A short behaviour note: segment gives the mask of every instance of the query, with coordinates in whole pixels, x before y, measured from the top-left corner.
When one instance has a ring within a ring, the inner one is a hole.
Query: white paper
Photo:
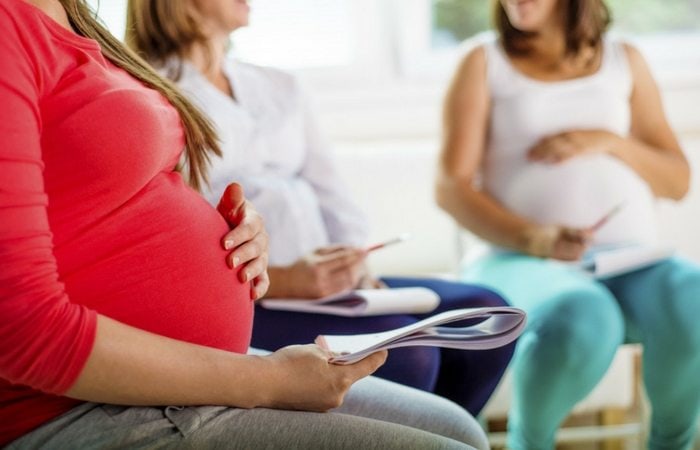
[[[378,289],[366,289],[356,290],[314,300],[306,299],[270,299],[261,301],[260,305],[268,309],[327,314],[343,316],[368,316],[390,314],[419,314],[431,312],[439,305],[440,300],[438,295],[432,290],[421,287],[410,287],[408,288]]]
[[[608,278],[627,273],[647,267],[671,257],[674,253],[673,249],[666,247],[659,247],[630,245],[621,247],[606,249],[595,249],[579,263],[580,267],[592,274],[596,278]]]

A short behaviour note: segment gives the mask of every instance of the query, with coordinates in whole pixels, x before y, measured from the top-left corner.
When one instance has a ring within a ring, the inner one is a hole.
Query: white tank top
[[[570,130],[599,129],[607,130],[622,136],[628,136],[630,129],[630,98],[633,82],[623,44],[606,38],[603,47],[603,56],[600,70],[589,76],[565,81],[543,82],[529,77],[515,68],[495,38],[484,44],[487,57],[488,82],[491,94],[490,126],[482,170],[483,189],[509,209],[538,223],[584,227],[592,225],[619,203],[624,202],[624,208],[596,233],[593,245],[635,242],[653,244],[656,240],[655,198],[646,182],[624,163],[612,156],[601,154],[579,156],[558,164],[533,163],[527,160],[527,152],[544,137]]]

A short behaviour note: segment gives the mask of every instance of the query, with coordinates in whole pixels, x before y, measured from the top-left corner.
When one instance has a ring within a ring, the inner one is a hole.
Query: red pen
[[[625,202],[621,202],[613,208],[600,219],[590,227],[589,226],[589,231],[594,232],[598,230],[604,225],[623,208]]]
[[[385,247],[391,245],[402,242],[410,238],[410,233],[405,233],[393,239],[371,245],[365,248],[365,251],[368,253]]]

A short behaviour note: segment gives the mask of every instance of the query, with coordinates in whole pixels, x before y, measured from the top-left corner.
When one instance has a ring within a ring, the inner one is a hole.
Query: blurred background
[[[372,255],[371,266],[379,274],[447,274],[455,271],[465,248],[475,244],[473,238],[462,232],[433,203],[433,181],[441,133],[441,104],[446,86],[461,56],[490,29],[490,2],[486,0],[253,0],[251,26],[233,35],[233,54],[246,61],[293,71],[301,77],[315,100],[320,124],[337,155],[341,172],[362,208],[368,213],[373,225],[372,240],[380,241],[408,231],[414,236],[410,241]],[[697,175],[700,171],[700,0],[607,0],[613,14],[614,26],[612,32],[636,44],[646,57],[661,89],[668,116]],[[621,349],[604,381],[580,404],[560,435],[561,449],[643,449],[647,409],[640,382],[640,348],[626,346]],[[685,256],[700,262],[700,241],[696,231],[700,213],[700,196],[696,174],[689,195],[680,203],[662,202],[659,206],[662,239]],[[495,448],[503,442],[504,419],[509,403],[509,388],[507,380],[489,405],[483,419]],[[124,36],[126,0],[89,0],[107,25],[118,38]]]
[[[372,265],[393,273],[442,272],[455,269],[464,240],[457,238],[453,224],[432,202],[432,177],[440,140],[441,100],[456,63],[480,33],[489,33],[491,1],[483,0],[252,0],[251,26],[234,34],[233,54],[246,61],[290,70],[301,76],[314,97],[321,126],[340,159],[343,173],[375,225],[373,239],[379,240],[408,231],[418,238],[374,257]],[[660,85],[668,115],[694,166],[700,168],[696,150],[700,143],[700,0],[608,0],[615,24],[612,32],[632,41],[644,52]],[[700,202],[694,189],[680,207],[660,205],[665,239],[689,256],[700,260],[700,239],[694,239],[694,224]],[[115,36],[124,36],[126,0],[89,0]],[[377,188],[391,202],[377,201]],[[424,251],[430,240],[430,252]]]

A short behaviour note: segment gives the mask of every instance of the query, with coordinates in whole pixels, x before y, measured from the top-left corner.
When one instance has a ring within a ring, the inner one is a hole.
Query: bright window
[[[694,77],[700,69],[700,56],[695,49],[700,48],[700,2],[693,0],[609,0],[607,3],[611,9],[613,20],[612,32],[624,36],[637,44],[646,55],[655,71],[663,77],[676,76],[691,73]],[[429,48],[420,58],[448,52],[470,36],[490,28],[490,15],[493,3],[482,0],[424,0],[430,2],[431,24]]]
[[[610,6],[614,22],[614,29],[621,32],[642,36],[651,34],[686,33],[696,33],[700,31],[700,3],[690,0],[611,0],[607,3]],[[432,0],[432,14],[433,28],[432,39],[434,47],[454,45],[473,35],[490,27],[491,3],[481,0]]]
[[[357,48],[353,35],[355,27],[354,13],[349,0],[265,0],[252,3],[251,26],[234,33],[234,50],[242,59],[260,64],[293,69],[314,67],[345,66],[352,64],[355,60]]]
[[[114,35],[120,39],[123,39],[126,26],[126,8],[127,0],[88,0],[88,3],[94,11],[97,11],[98,15],[102,21]]]

